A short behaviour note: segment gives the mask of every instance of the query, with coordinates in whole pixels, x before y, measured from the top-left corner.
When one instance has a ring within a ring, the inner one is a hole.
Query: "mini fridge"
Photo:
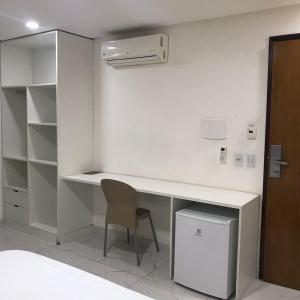
[[[175,282],[205,294],[224,299],[228,299],[235,290],[236,278],[237,252],[238,214],[237,210],[210,206],[206,205],[197,204],[176,212],[175,245],[174,274],[174,278]]]

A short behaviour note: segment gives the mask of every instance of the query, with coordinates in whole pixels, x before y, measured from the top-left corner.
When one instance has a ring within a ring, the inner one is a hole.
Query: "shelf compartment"
[[[25,191],[27,190],[27,163],[28,162],[9,159],[3,159],[3,185],[8,188]]]
[[[55,84],[50,86],[32,86],[28,88],[28,120],[29,124],[56,124],[56,88]]]
[[[26,94],[26,88],[3,88],[2,91],[3,100],[2,111],[2,125],[3,127],[2,132],[3,136],[2,140],[3,144],[3,156],[16,157],[20,157],[24,158],[27,157],[27,131]]]
[[[46,161],[54,163],[58,162],[57,161],[57,134],[56,127],[52,126],[29,126],[28,143],[28,149],[29,151],[28,155],[28,159],[32,161]]]
[[[56,81],[56,31],[55,31],[45,33],[21,38],[2,42],[1,45],[1,74],[2,84],[6,86],[15,85],[43,85],[48,83],[52,83]]]
[[[29,163],[29,196],[30,218],[29,222],[31,226],[53,233],[53,229],[57,228],[57,169],[50,166],[38,164],[33,164]]]

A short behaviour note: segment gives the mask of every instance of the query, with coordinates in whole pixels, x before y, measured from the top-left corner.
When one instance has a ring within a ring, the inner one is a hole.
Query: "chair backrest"
[[[139,204],[139,194],[134,188],[127,184],[116,180],[108,179],[103,179],[101,182],[102,189],[107,202],[106,224],[116,224],[124,226],[130,229],[135,229],[138,225],[136,217],[136,210]]]

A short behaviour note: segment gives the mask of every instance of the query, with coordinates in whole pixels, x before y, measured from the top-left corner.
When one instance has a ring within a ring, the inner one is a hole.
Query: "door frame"
[[[266,206],[267,202],[267,183],[269,171],[268,167],[269,143],[270,129],[271,103],[272,85],[272,64],[274,43],[280,41],[284,41],[295,40],[300,39],[300,32],[295,34],[291,34],[275,36],[271,36],[269,39],[268,69],[267,92],[266,118],[265,135],[264,161],[263,182],[262,206],[261,219],[261,226],[260,249],[259,276],[260,279],[263,279],[264,255],[265,231]]]

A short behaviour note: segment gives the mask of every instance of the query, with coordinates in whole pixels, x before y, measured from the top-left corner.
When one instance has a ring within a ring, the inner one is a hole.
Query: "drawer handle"
[[[14,189],[13,191],[16,192],[20,192],[18,190]]]
[[[18,205],[14,205],[14,207],[18,208],[19,206]]]

